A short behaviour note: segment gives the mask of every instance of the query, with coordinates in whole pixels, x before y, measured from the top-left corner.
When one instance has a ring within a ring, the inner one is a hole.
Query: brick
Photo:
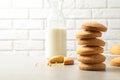
[[[14,49],[17,50],[39,50],[44,49],[44,42],[42,41],[38,41],[24,40],[20,40],[18,41],[14,41]]]
[[[12,27],[12,25],[11,22],[12,24],[11,20],[0,20],[0,29],[11,29]]]
[[[66,19],[67,18],[91,18],[91,10],[87,9],[81,9],[83,10],[79,9],[63,9],[63,13]],[[49,15],[47,14],[51,12],[48,12],[51,10],[45,9],[31,9],[30,12],[30,18],[43,18],[43,19],[48,17]]]
[[[67,29],[75,29],[75,20],[66,20],[66,25]]]
[[[91,18],[91,10],[87,9],[65,9],[64,8],[63,13],[66,19],[67,18]]]
[[[0,51],[0,56],[4,56],[13,55],[12,52],[13,51]]]
[[[14,20],[13,23],[13,28],[18,29],[43,29],[43,21],[41,20]]]
[[[74,8],[75,6],[75,0],[63,0],[63,4],[62,8]]]
[[[93,9],[92,12],[92,17],[95,18],[120,18],[120,9]]]
[[[0,41],[0,50],[12,50],[12,41]]]
[[[120,19],[110,19],[112,20],[108,20],[108,28],[111,29],[120,29]]]
[[[48,16],[49,10],[47,9],[30,9],[30,18],[47,18]]]
[[[25,30],[0,30],[0,39],[3,40],[10,40],[8,39],[12,40],[16,40],[19,39],[17,40],[22,39],[28,39],[28,32]]]
[[[75,0],[63,0],[62,8],[74,8],[75,6]],[[44,0],[44,8],[50,8],[49,3],[47,0]]]
[[[14,0],[12,1],[13,3],[13,7],[16,8],[42,8],[43,4],[43,0]]]
[[[108,0],[108,7],[113,8],[119,8],[120,6],[120,0]]]
[[[24,56],[28,56],[28,54],[29,56],[28,51],[18,51],[14,50],[13,52],[12,50],[12,55],[17,55]]]
[[[75,35],[77,32],[77,30],[67,30],[67,39],[70,40],[76,40]]]
[[[80,27],[83,23],[88,22],[92,22],[90,21],[97,22],[98,22],[106,26],[107,28],[107,21],[104,19],[87,19],[85,20],[76,20],[76,27],[77,29],[81,29],[81,27]]]
[[[0,0],[0,8],[5,8],[3,9],[7,8],[11,8],[12,4],[11,6],[11,0]]]
[[[109,40],[119,40],[120,38],[120,33],[119,35],[120,31],[120,30],[108,30],[107,32],[103,33],[102,39]]]
[[[37,51],[33,50],[35,51],[29,51],[29,56],[37,56],[41,58],[44,58],[45,56],[45,52],[40,50],[41,51]]]
[[[44,29],[46,29],[48,27],[47,22],[47,20],[42,21],[44,22]]]
[[[37,40],[44,39],[45,39],[45,30],[31,30],[30,33],[30,39],[34,39],[36,40],[39,39]]]
[[[45,8],[49,8],[50,7],[49,4],[48,0],[43,0],[44,2],[43,7]]]
[[[15,56],[13,57],[18,56],[28,56],[28,51],[17,51],[13,50],[12,52],[12,50],[8,51],[9,50],[3,51],[1,49],[0,54],[0,56],[9,56],[7,57],[11,56]]]
[[[0,18],[2,18],[7,19],[5,18],[10,19],[23,18],[28,18],[28,11],[25,9],[0,9]]]
[[[67,51],[67,56],[69,57],[73,57],[71,58],[77,59],[77,56],[76,51]]]
[[[75,50],[75,41],[67,41],[67,50]]]
[[[76,7],[79,8],[105,8],[106,6],[106,0],[96,0],[98,1],[94,0],[76,0]]]

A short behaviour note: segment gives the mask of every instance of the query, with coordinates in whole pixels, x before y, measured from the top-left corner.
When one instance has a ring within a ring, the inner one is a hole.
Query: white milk
[[[46,58],[50,58],[50,57],[58,55],[62,55],[66,56],[66,28],[63,28],[59,27],[57,28],[51,28],[47,29],[46,34],[46,40],[45,49],[46,53],[45,51],[46,54]]]

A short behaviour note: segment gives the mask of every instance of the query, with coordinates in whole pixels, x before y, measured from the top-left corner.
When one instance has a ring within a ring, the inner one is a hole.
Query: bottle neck
[[[54,27],[65,27],[65,21],[64,16],[61,9],[63,8],[61,8],[62,4],[62,1],[64,0],[49,0],[50,7],[50,11],[49,15],[47,19],[47,26],[51,28]]]
[[[62,6],[63,0],[48,0],[49,2],[50,7],[57,10],[61,10],[62,8]]]

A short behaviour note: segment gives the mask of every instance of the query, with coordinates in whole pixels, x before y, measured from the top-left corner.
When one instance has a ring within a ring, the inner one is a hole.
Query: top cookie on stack
[[[83,26],[80,26],[84,29],[91,31],[99,31],[106,32],[107,30],[107,28],[103,25],[99,23],[95,22],[87,22],[81,25]]]
[[[81,39],[88,39],[93,38],[91,39],[95,38],[94,39],[97,37],[101,37],[102,35],[101,31],[102,32],[108,31],[107,30],[107,28],[103,25],[99,23],[95,22],[87,22],[83,24],[82,23],[81,28],[84,30],[82,30],[78,33],[76,34],[76,38]]]

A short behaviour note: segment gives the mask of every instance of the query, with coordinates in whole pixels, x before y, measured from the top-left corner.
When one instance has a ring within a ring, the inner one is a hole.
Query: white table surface
[[[69,66],[65,66],[61,64],[51,66],[51,67],[46,65],[45,61],[39,57],[16,56],[0,56],[0,80],[120,80],[120,67],[112,67],[108,64],[107,60],[106,62],[107,66],[106,71],[87,71],[79,70],[78,67],[78,63],[75,63],[75,65]],[[109,59],[110,58],[106,59],[109,60]]]

